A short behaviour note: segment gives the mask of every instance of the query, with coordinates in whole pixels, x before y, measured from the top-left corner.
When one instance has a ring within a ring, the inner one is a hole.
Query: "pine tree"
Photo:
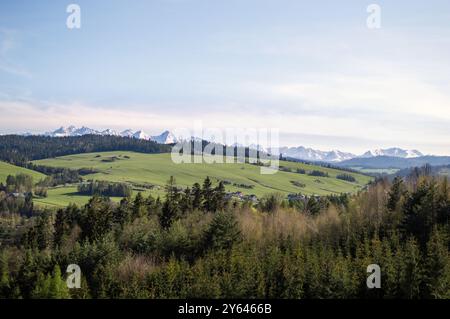
[[[99,239],[109,232],[112,228],[114,218],[110,200],[108,198],[102,197],[94,196],[84,208],[82,225],[81,226],[83,233],[89,240],[93,241]]]
[[[37,267],[35,258],[31,249],[27,249],[25,253],[25,257],[24,261],[21,266],[18,273],[17,280],[20,290],[22,297],[26,298],[30,298],[32,292],[34,287],[34,283],[36,282],[37,278],[37,272],[38,267]]]
[[[395,211],[400,203],[401,198],[405,193],[405,187],[403,183],[403,179],[402,178],[398,176],[394,178],[391,188],[388,194],[387,207],[390,211]]]
[[[50,297],[50,290],[51,276],[49,275],[45,276],[41,271],[37,276],[37,280],[34,288],[32,292],[31,297],[34,299],[49,299]]]
[[[435,229],[433,232],[427,245],[426,263],[424,268],[425,272],[425,296],[429,298],[436,298],[440,299],[445,298],[450,298],[450,257],[447,244],[448,239],[442,231]]]
[[[0,299],[5,299],[9,297],[11,288],[10,281],[9,269],[8,264],[8,259],[6,254],[2,253],[0,256]]]
[[[41,251],[52,246],[53,236],[54,229],[50,219],[51,215],[49,212],[42,212],[38,218],[38,219],[36,227],[37,239],[38,247]]]
[[[202,195],[204,199],[202,207],[203,210],[207,212],[212,212],[213,210],[213,195],[214,193],[212,188],[212,184],[210,179],[208,175],[203,183],[202,194]]]
[[[131,222],[131,218],[132,212],[130,208],[130,205],[129,198],[123,198],[120,202],[119,206],[115,209],[114,208],[113,217],[114,222],[122,227],[126,224],[130,222]]]
[[[230,249],[234,244],[240,240],[241,234],[235,217],[232,213],[224,212],[218,212],[214,217],[205,234],[205,245],[207,248],[218,249]]]
[[[188,212],[193,210],[193,203],[192,192],[190,188],[188,186],[184,191],[181,198],[181,211],[184,212]]]
[[[133,219],[134,219],[143,217],[147,215],[147,209],[146,205],[145,200],[142,195],[139,191],[135,198],[133,204],[133,213],[132,211]]]
[[[192,203],[193,209],[200,209],[202,206],[203,196],[200,184],[198,183],[193,184],[192,193],[193,198]]]
[[[53,275],[51,278],[49,288],[49,293],[48,298],[55,299],[70,299],[70,297],[69,290],[65,281],[62,277],[60,267],[56,264],[53,271]]]
[[[163,229],[169,229],[175,219],[177,219],[180,215],[180,206],[179,202],[180,198],[178,190],[175,183],[175,180],[172,175],[165,188],[166,190],[166,199],[163,205],[161,213],[159,217],[160,224]]]
[[[215,211],[223,210],[225,208],[226,202],[225,198],[226,194],[224,184],[221,180],[216,188],[214,188],[213,193],[213,197],[212,210]]]
[[[41,299],[69,299],[70,297],[69,290],[66,283],[63,279],[61,275],[61,271],[59,266],[56,264],[53,270],[53,274],[49,274],[45,276],[41,273],[39,273],[37,279],[35,287],[32,293],[32,298]]]
[[[421,257],[419,248],[415,239],[411,238],[406,242],[404,249],[402,269],[402,275],[401,286],[403,293],[404,298],[412,299],[419,298],[420,294],[420,289],[422,278],[422,270],[420,265]]]

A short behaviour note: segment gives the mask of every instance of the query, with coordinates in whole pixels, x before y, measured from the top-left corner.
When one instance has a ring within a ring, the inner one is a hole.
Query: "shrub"
[[[335,177],[338,179],[339,179],[351,182],[356,182],[356,180],[352,175],[348,174],[343,173],[345,174],[340,174]]]

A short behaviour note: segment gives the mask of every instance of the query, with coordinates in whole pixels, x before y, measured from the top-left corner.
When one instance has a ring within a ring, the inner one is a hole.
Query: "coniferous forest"
[[[447,179],[422,175],[393,179],[379,179],[355,195],[313,197],[289,201],[276,194],[266,196],[257,203],[232,200],[226,194],[223,183],[214,184],[209,178],[186,189],[178,187],[174,178],[168,180],[163,198],[145,197],[139,193],[133,199],[126,197],[116,204],[106,197],[94,195],[83,208],[73,205],[57,210],[34,208],[31,196],[21,197],[8,196],[5,185],[0,192],[0,298],[374,298],[450,298],[450,190]],[[80,289],[69,289],[66,284],[66,267],[71,264],[79,265],[82,274]],[[367,265],[378,264],[381,271],[381,288],[369,289],[366,282],[368,276]]]

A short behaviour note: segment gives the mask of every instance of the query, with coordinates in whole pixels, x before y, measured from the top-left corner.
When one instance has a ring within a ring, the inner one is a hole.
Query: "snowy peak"
[[[389,148],[387,149],[380,149],[370,150],[366,152],[362,155],[359,157],[366,158],[381,156],[398,157],[405,158],[413,158],[422,156],[424,155],[420,152],[416,150],[406,150],[399,148]]]
[[[74,134],[74,133],[76,129],[74,126],[69,126],[68,128],[62,127],[59,128],[52,132],[45,133],[45,135],[49,135],[57,137],[73,136],[71,135]]]
[[[254,144],[244,145],[235,143],[233,146],[245,147],[273,154],[280,154],[286,157],[310,161],[319,161],[323,162],[336,163],[355,158],[368,158],[380,156],[398,157],[405,158],[414,158],[424,156],[419,150],[406,150],[396,147],[391,148],[370,150],[359,156],[354,154],[338,150],[324,151],[307,148],[303,146],[294,147],[266,148],[261,145]],[[107,129],[100,131],[86,127],[77,128],[73,125],[66,128],[61,127],[51,132],[44,133],[45,136],[59,137],[74,136],[81,136],[91,134],[108,136],[119,136],[139,139],[150,140],[160,144],[173,144],[178,142],[183,138],[178,138],[171,132],[167,130],[160,134],[152,136],[146,133],[142,130],[134,131],[130,129],[126,129],[120,133],[112,129]],[[191,141],[202,141],[200,138],[191,137]]]
[[[334,162],[338,162],[356,157],[356,155],[349,153],[343,152],[338,150],[326,151],[317,150],[310,148],[306,148],[302,146],[297,147],[282,147],[278,150],[282,155],[286,157],[290,157],[303,160],[313,161]]]
[[[107,129],[105,130],[101,132],[100,131],[100,135],[109,136],[122,136],[116,131],[111,129]]]
[[[177,138],[176,137],[172,132],[168,131],[165,131],[161,134],[156,136],[151,136],[150,139],[160,144],[172,144],[177,142]]]
[[[141,130],[140,130],[136,132],[132,135],[133,138],[140,139],[149,140],[150,138],[150,136],[143,131]]]
[[[57,137],[80,136],[94,134],[92,135],[115,136],[119,136],[139,139],[150,140],[154,141],[160,144],[169,144],[176,143],[177,139],[174,134],[169,131],[165,131],[161,134],[156,136],[151,136],[142,130],[134,131],[130,129],[127,129],[121,132],[120,133],[112,129],[106,129],[102,131],[95,130],[84,126],[80,128],[76,128],[75,126],[70,126],[66,128],[61,127],[51,132],[47,132],[42,135],[46,136]]]
[[[353,158],[355,155],[351,153],[339,151],[340,150],[333,150],[329,152],[325,152],[326,154],[324,161],[331,162],[339,162]]]
[[[79,136],[91,134],[99,134],[99,132],[95,130],[83,126],[82,128],[77,129],[72,126],[71,128],[73,128],[73,131],[71,131],[71,135],[74,136]]]
[[[355,158],[367,158],[381,156],[408,158],[420,157],[424,155],[416,150],[404,150],[400,148],[396,148],[380,149],[370,150],[359,156],[354,154],[338,150],[326,151],[317,150],[310,148],[306,148],[302,146],[297,147],[281,147],[279,150],[283,156],[310,161],[318,161],[336,163]]]
[[[125,137],[132,137],[134,133],[131,129],[127,129],[125,130],[121,132],[120,131],[120,136]]]

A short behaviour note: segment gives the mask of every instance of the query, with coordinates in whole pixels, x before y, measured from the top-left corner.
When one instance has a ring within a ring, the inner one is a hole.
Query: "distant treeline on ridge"
[[[75,137],[61,137],[31,136],[9,135],[4,135],[0,137],[0,160],[22,166],[28,161],[82,153],[110,151],[132,151],[144,153],[165,153],[170,152],[171,146],[157,143],[152,141],[125,137],[111,136],[87,135]]]

